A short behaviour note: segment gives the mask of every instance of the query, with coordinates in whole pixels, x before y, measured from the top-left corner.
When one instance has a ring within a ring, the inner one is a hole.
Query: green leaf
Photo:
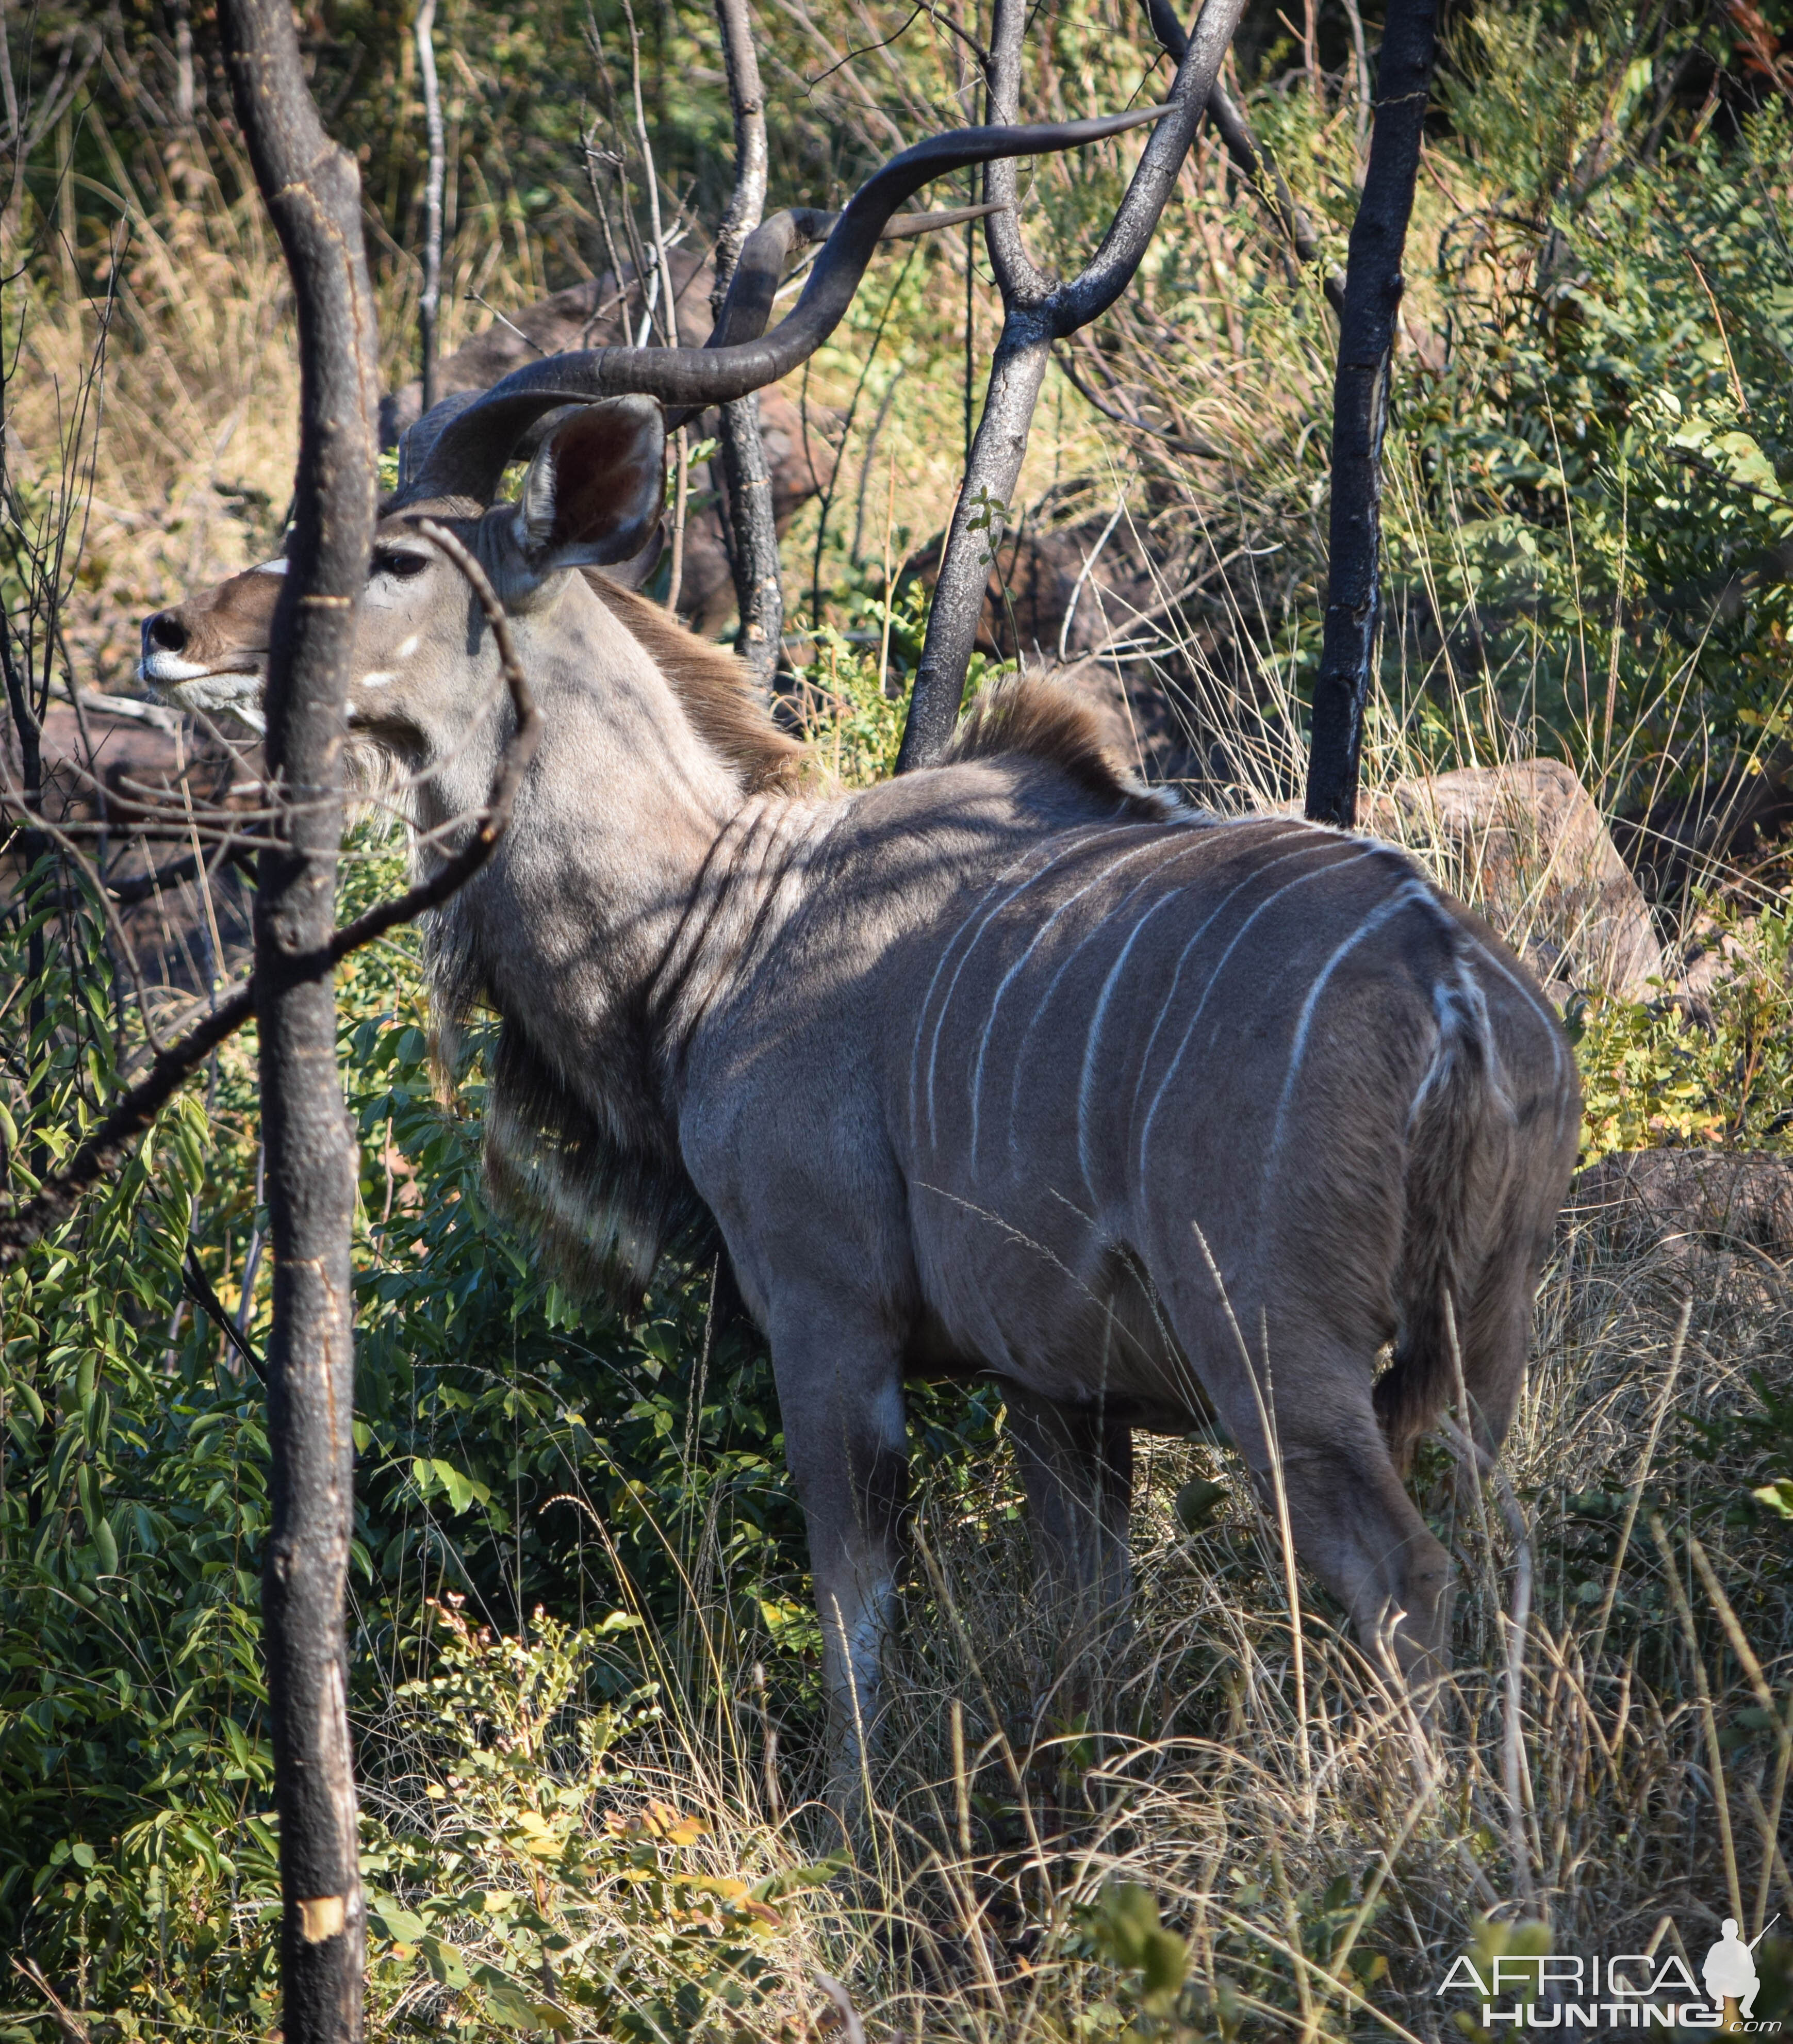
[[[1783,1519],[1793,1522],[1793,1478],[1783,1477],[1753,1489],[1752,1495],[1757,1501]]]
[[[433,1978],[440,1984],[453,1989],[466,1989],[472,1985],[471,1978],[455,1949],[435,1935],[427,1935],[417,1941]]]

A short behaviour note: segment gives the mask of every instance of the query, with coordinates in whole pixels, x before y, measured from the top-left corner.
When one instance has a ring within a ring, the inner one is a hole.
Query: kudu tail
[[[1414,1103],[1409,1122],[1403,1243],[1396,1293],[1399,1318],[1393,1362],[1374,1386],[1374,1407],[1397,1464],[1404,1467],[1416,1441],[1455,1397],[1491,1230],[1515,1162],[1517,1130],[1513,1106],[1503,1082],[1487,1001],[1466,959],[1460,955],[1434,990],[1439,1034],[1433,1059]]]

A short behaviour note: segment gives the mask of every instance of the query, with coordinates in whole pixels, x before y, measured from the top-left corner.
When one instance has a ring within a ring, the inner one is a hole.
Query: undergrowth
[[[1565,1228],[1539,1304],[1510,1496],[1464,1494],[1431,1443],[1415,1475],[1461,1585],[1455,1669],[1420,1723],[1297,1573],[1231,1451],[1211,1440],[1144,1447],[1135,1531],[1140,1594],[1128,1626],[1088,1644],[1082,1690],[1028,1596],[1031,1580],[1000,1401],[992,1387],[916,1390],[910,1434],[920,1480],[893,1703],[868,1822],[850,1835],[819,1802],[820,1681],[799,1517],[764,1346],[709,1263],[676,1266],[612,1314],[576,1307],[486,1212],[478,1169],[486,1043],[476,1028],[445,1102],[432,1073],[414,939],[359,954],[343,976],[340,1051],[360,1140],[354,1713],[377,2035],[670,2039],[833,2034],[833,1981],[875,2034],[969,2040],[1479,2035],[1478,2011],[1435,1991],[1464,1953],[1644,1950],[1695,1974],[1720,1918],[1763,1926],[1764,2018],[1787,2015],[1793,1322],[1783,1273],[1699,1246]],[[1784,770],[1788,435],[1786,117],[1770,87],[1682,106],[1710,22],[1483,9],[1455,30],[1443,117],[1426,152],[1388,487],[1392,625],[1368,736],[1368,793],[1457,766],[1571,759],[1608,818],[1666,793]],[[257,1603],[267,1489],[259,1357],[267,1331],[251,1033],[224,1051],[75,1222],[0,1280],[0,1944],[18,1969],[0,2038],[265,2035],[277,1919]],[[143,92],[96,91],[0,226],[30,245],[1,313],[11,512],[0,559],[9,616],[32,586],[36,520],[79,471],[90,517],[64,617],[33,650],[59,686],[126,687],[143,611],[259,557],[277,540],[296,406],[283,281],[228,124],[202,110],[189,133],[159,124]],[[1086,372],[1152,432],[1100,421],[1054,370],[1023,482],[1033,531],[1116,513],[1108,543],[1146,562],[1073,680],[1150,683],[1180,705],[1205,794],[1223,807],[1287,801],[1317,645],[1329,330],[1312,276],[1292,278],[1211,148]],[[793,590],[815,586],[793,712],[847,785],[888,771],[920,649],[924,590],[960,455],[962,276],[950,248],[896,258],[814,366],[843,479],[788,544]],[[1784,1152],[1793,1127],[1789,909],[1774,866],[1653,905],[1664,977],[1622,999],[1562,947],[1586,1100],[1584,1156],[1663,1143]],[[450,108],[459,208],[448,342],[594,260],[582,110],[547,90],[583,46],[579,22],[466,19]],[[142,1019],[89,891],[31,853],[0,913],[0,1139],[25,1193],[112,1098],[142,1049]],[[391,381],[408,367],[413,200],[404,23],[345,9],[318,54],[345,131],[365,146]],[[932,17],[876,81],[817,78],[775,140],[781,196],[825,198],[958,92],[953,40]],[[1266,60],[1253,112],[1338,256],[1355,203],[1353,106]],[[1126,103],[1149,64],[1100,8],[1059,10],[1039,86],[1042,115]],[[691,74],[666,117],[667,159],[712,175],[724,103],[697,77],[698,17],[669,7],[654,25]],[[1042,167],[1028,230],[1070,250],[1112,196],[1122,157]],[[833,60],[801,8],[767,21],[770,68],[788,83]],[[391,889],[399,862],[364,839],[346,869],[344,915]],[[106,429],[74,431],[71,398],[108,334]],[[1726,965],[1697,1001],[1676,981],[1696,927]],[[1534,904],[1477,900],[1518,942]],[[1521,1581],[1530,1583],[1522,1666],[1509,1658]],[[1224,451],[1171,461],[1163,432]]]

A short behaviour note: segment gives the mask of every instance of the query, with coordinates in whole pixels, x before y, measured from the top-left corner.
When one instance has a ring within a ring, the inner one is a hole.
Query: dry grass
[[[1564,1235],[1540,1300],[1540,1347],[1506,1458],[1512,1483],[1458,1512],[1449,1457],[1423,1453],[1419,1490],[1460,1570],[1455,1670],[1426,1723],[1379,1679],[1305,1576],[1292,1622],[1275,1520],[1228,1450],[1160,1442],[1145,1459],[1135,1519],[1140,1595],[1125,1628],[1083,1650],[1073,1705],[1065,1641],[1018,1588],[1031,1574],[1012,1471],[956,1466],[923,1486],[907,1608],[868,1820],[849,1840],[857,1869],[787,1905],[761,2000],[726,2018],[719,2003],[692,2029],[748,2036],[809,2035],[829,2006],[815,1977],[843,1979],[873,2035],[996,2041],[1115,2034],[1453,2036],[1435,1986],[1459,1953],[1499,1940],[1477,1921],[1548,1923],[1555,1951],[1682,1951],[1694,1970],[1729,1913],[1753,1936],[1793,1895],[1776,1835],[1784,1827],[1793,1624],[1783,1530],[1747,1503],[1774,1458],[1741,1416],[1761,1410],[1753,1374],[1787,1397],[1793,1297],[1781,1274],[1708,1252],[1618,1251],[1586,1233]],[[749,1616],[765,1588],[697,1575],[686,1658],[671,1640],[649,1643],[666,1718],[629,1746],[632,1781],[598,1799],[593,1815],[658,1797],[706,1827],[692,1864],[753,1882],[812,1862],[844,1836],[820,1800],[813,1722],[802,1706],[777,1744],[755,1664],[789,1707],[803,1669]],[[1142,2011],[1140,1981],[1103,1942],[1103,1896],[1117,1881],[1146,1887],[1187,1946],[1188,1977],[1175,2011]],[[1172,1501],[1192,1473],[1227,1485],[1218,1517],[1190,1535]],[[1514,1693],[1511,1621],[1522,1573],[1532,1599]],[[635,1892],[616,1889],[613,1929],[625,1935]]]

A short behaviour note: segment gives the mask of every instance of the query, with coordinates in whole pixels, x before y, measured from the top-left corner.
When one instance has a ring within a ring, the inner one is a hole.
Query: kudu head
[[[561,608],[578,600],[574,570],[627,563],[640,555],[656,528],[663,494],[665,425],[660,405],[635,395],[563,409],[541,436],[515,500],[483,505],[475,490],[417,492],[401,486],[378,522],[355,632],[347,708],[351,734],[414,769],[448,755],[498,701],[496,655],[466,580],[421,529],[432,521],[448,526],[481,562],[509,613],[528,636],[555,631]],[[285,563],[274,560],[148,618],[144,622],[141,674],[171,699],[194,709],[230,712],[257,725]]]
[[[450,524],[482,561],[507,608],[526,629],[553,627],[562,607],[592,601],[578,572],[638,558],[658,530],[666,428],[780,379],[808,358],[844,315],[878,240],[973,217],[988,206],[940,215],[898,216],[896,209],[931,178],[1003,157],[1046,153],[1098,140],[1161,116],[1154,109],[1049,126],[974,128],[938,136],[900,154],[862,186],[839,216],[780,213],[747,239],[712,340],[704,349],[616,347],[570,352],[528,365],[481,394],[456,394],[440,403],[405,436],[397,490],[382,509],[357,626],[347,703],[351,730],[414,772],[455,752],[482,713],[497,714],[496,657],[466,582],[418,528],[426,519]],[[142,627],[141,677],[185,707],[231,713],[258,725],[285,564],[274,560],[148,617]],[[762,331],[792,246],[827,235],[797,305],[769,334]],[[535,450],[517,499],[497,501],[506,467],[533,442]]]

